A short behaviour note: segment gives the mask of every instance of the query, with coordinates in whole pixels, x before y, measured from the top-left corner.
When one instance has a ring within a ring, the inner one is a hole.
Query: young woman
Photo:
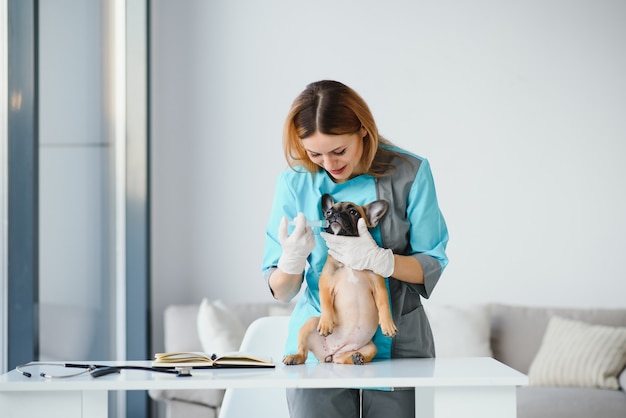
[[[447,227],[438,205],[432,174],[427,160],[394,146],[380,136],[372,115],[366,103],[354,90],[339,82],[325,80],[310,84],[294,101],[284,126],[284,153],[290,168],[281,174],[277,181],[273,205],[267,229],[263,271],[271,291],[276,299],[287,302],[299,294],[304,280],[307,285],[298,300],[291,319],[286,353],[296,353],[298,331],[307,319],[320,314],[318,280],[328,253],[347,266],[362,270],[371,270],[386,278],[391,300],[393,317],[399,331],[394,338],[385,337],[379,329],[373,339],[378,349],[376,358],[413,357],[435,357],[435,352],[431,330],[421,303],[421,297],[429,298],[448,261],[445,251],[448,239]],[[358,417],[362,406],[363,417],[414,417],[414,390],[393,390],[317,389],[296,389],[287,391],[290,413],[293,418],[318,417]],[[306,221],[324,219],[320,202],[326,192],[337,201],[351,201],[362,206],[380,198],[389,201],[389,210],[377,227],[357,237],[334,236],[316,231],[306,225]],[[287,220],[295,217],[295,226],[289,234]]]

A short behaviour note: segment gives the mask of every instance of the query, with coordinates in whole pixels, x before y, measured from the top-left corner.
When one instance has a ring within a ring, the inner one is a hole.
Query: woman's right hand
[[[311,228],[306,225],[306,219],[303,213],[299,213],[294,220],[295,227],[290,236],[287,231],[288,225],[287,218],[283,216],[279,225],[278,234],[279,241],[282,247],[282,253],[277,265],[279,269],[288,274],[302,274],[306,265],[307,258],[313,250],[315,246],[315,238]]]
[[[291,235],[287,234],[288,223],[285,217],[282,218],[279,226],[278,237],[282,247],[282,254],[278,262],[277,268],[271,275],[269,279],[269,285],[273,295],[278,300],[285,302],[291,301],[299,292],[302,284],[303,276],[303,272],[309,255],[315,246],[315,238],[310,227],[306,227],[306,219],[303,214],[299,214],[295,219],[295,228]]]

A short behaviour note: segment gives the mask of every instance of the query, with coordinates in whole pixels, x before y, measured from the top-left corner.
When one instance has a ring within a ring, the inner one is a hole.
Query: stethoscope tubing
[[[54,375],[46,373],[45,371],[40,373],[40,377],[50,380],[54,379],[74,377],[89,373],[92,377],[96,378],[110,374],[118,373],[122,370],[139,370],[163,373],[174,374],[181,377],[191,376],[190,368],[171,369],[157,368],[144,366],[122,365],[117,365],[113,366],[109,365],[91,364],[64,363],[42,362],[32,362],[16,366],[15,370],[22,375],[29,378],[33,377],[31,373],[23,369],[27,367],[42,366],[59,366],[67,368],[78,368],[85,369],[79,372],[65,375]]]

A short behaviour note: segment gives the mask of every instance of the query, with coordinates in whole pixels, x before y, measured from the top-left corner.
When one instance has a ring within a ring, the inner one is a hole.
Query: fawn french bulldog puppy
[[[383,277],[369,270],[354,270],[344,265],[329,255],[319,280],[319,291],[322,316],[310,318],[301,328],[298,335],[298,352],[284,357],[283,362],[288,365],[301,364],[305,362],[310,350],[319,361],[349,364],[363,364],[372,360],[378,350],[372,340],[379,324],[384,334],[390,337],[396,335],[397,329],[392,318],[387,289]],[[330,195],[326,194],[322,197],[322,206],[324,217],[328,222],[327,232],[337,235],[358,236],[357,220],[362,217],[369,228],[375,227],[388,209],[388,203],[383,200],[378,200],[362,207],[350,202],[335,202]]]

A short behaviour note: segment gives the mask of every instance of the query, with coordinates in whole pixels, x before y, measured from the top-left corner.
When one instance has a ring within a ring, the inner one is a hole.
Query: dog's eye
[[[355,209],[351,209],[349,213],[350,213],[350,215],[354,216],[358,215],[358,211]]]
[[[332,214],[332,209],[331,211],[330,209],[326,211],[325,214],[326,217],[330,217]]]

